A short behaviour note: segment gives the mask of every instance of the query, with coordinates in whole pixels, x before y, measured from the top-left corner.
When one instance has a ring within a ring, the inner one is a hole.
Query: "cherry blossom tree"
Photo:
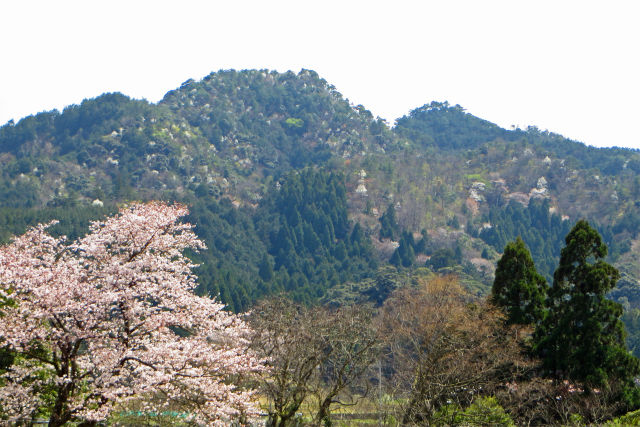
[[[146,411],[155,411],[179,407],[206,425],[227,424],[230,420],[255,415],[253,391],[241,386],[243,378],[263,369],[263,364],[248,348],[249,328],[240,317],[223,310],[223,305],[208,298],[195,295],[196,278],[191,270],[195,266],[182,254],[186,248],[201,249],[204,245],[195,235],[190,224],[180,223],[179,218],[187,214],[186,206],[153,202],[125,207],[115,216],[92,224],[88,235],[71,244],[47,234],[47,227],[53,224],[39,225],[0,249],[0,298],[11,302],[0,308],[0,345],[7,345],[16,355],[14,362],[0,380],[0,404],[6,415],[14,419],[30,416],[42,410],[50,416],[49,426],[55,427],[77,419],[89,423],[105,419],[118,403],[144,398]]]

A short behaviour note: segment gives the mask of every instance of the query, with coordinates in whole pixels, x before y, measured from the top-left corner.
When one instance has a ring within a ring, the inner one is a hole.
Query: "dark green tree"
[[[268,254],[265,253],[259,265],[259,276],[263,281],[268,282],[272,280],[274,275],[272,262]]]
[[[389,262],[393,265],[397,267],[401,266],[406,267],[412,266],[415,260],[415,250],[414,252],[415,242],[412,233],[407,231],[403,231],[399,242],[399,246],[394,252]]]
[[[381,225],[380,234],[380,240],[387,238],[394,240],[398,235],[400,230],[396,218],[395,209],[393,204],[389,204],[388,208],[383,215],[379,219]]]
[[[449,267],[453,266],[457,264],[455,252],[451,249],[448,248],[438,249],[438,250],[434,252],[430,259],[427,261],[426,266],[431,267],[435,271],[436,271],[442,268]]]
[[[613,387],[621,392],[616,398],[630,406],[638,406],[639,389],[634,385],[634,378],[640,374],[640,360],[630,354],[625,346],[625,331],[621,318],[623,310],[621,305],[606,298],[606,294],[614,287],[619,277],[618,270],[603,260],[607,254],[607,248],[598,232],[584,220],[580,220],[566,236],[566,247],[562,249],[559,265],[554,274],[553,286],[549,291],[548,314],[536,329],[534,337],[535,350],[542,358],[544,366],[550,373],[583,383],[588,389],[598,387]]]
[[[397,248],[393,253],[389,261],[390,264],[396,267],[400,267],[402,264],[402,259],[398,250]]]
[[[414,248],[414,252],[418,254],[427,252],[427,247],[429,240],[429,238],[426,230],[422,228],[421,232],[422,238],[415,244]]]
[[[546,286],[546,280],[537,272],[530,253],[523,240],[519,236],[515,241],[507,244],[501,258],[498,262],[491,294],[491,301],[498,306],[505,309],[507,316],[507,324],[533,324],[542,320],[545,306]]]

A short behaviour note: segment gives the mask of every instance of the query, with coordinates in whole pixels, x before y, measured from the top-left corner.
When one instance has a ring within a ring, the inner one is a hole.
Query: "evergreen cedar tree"
[[[263,363],[248,350],[250,329],[239,317],[224,310],[222,305],[209,298],[195,295],[196,278],[191,272],[193,265],[183,254],[183,250],[205,248],[188,223],[180,223],[178,219],[188,213],[185,206],[149,203],[135,204],[103,222],[93,222],[90,234],[68,245],[64,238],[53,238],[46,232],[47,224],[35,227],[0,250],[0,300],[12,302],[1,308],[0,331],[3,341],[16,355],[13,365],[1,375],[0,402],[3,413],[14,420],[36,416],[43,409],[50,414],[49,426],[61,426],[73,421],[96,422],[105,419],[118,403],[154,396],[144,402],[144,411],[165,411],[169,402],[194,416],[197,422],[209,425],[228,425],[231,419],[258,414],[252,392],[236,386],[238,380],[265,369]]]
[[[412,233],[407,231],[403,231],[400,240],[398,248],[393,253],[389,263],[397,267],[403,266],[404,267],[408,267],[412,266],[415,260],[415,252],[414,248],[417,246],[414,240]]]
[[[387,238],[394,241],[396,237],[399,233],[399,226],[397,223],[394,205],[390,203],[387,209],[384,214],[380,217],[379,221],[381,225],[379,236],[380,240]]]
[[[491,301],[496,305],[505,309],[507,315],[506,324],[534,324],[543,318],[546,292],[546,280],[537,272],[530,253],[522,239],[518,237],[515,241],[507,244],[502,257],[498,262],[491,294]]]
[[[640,401],[639,390],[634,384],[634,378],[640,374],[640,361],[628,352],[625,345],[625,333],[621,317],[623,311],[621,305],[606,298],[606,294],[614,287],[620,273],[603,259],[607,256],[607,248],[598,232],[584,220],[580,220],[566,236],[566,247],[562,249],[559,265],[554,274],[553,286],[549,291],[547,315],[534,332],[534,350],[542,357],[544,366],[551,374],[583,383],[588,388],[614,387],[621,393],[617,398],[631,407],[637,407]]]

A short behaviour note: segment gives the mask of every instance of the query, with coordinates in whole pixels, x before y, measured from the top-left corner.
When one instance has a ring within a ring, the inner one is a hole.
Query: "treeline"
[[[447,102],[439,102],[435,101],[410,111],[409,115],[398,119],[394,131],[400,135],[424,146],[436,145],[440,148],[448,150],[475,149],[488,142],[498,139],[513,140],[518,138],[518,136],[490,122],[475,117],[468,113],[459,105],[452,106]]]
[[[492,123],[469,114],[459,105],[452,106],[447,102],[433,102],[412,110],[409,114],[398,119],[394,130],[397,134],[425,147],[434,146],[447,150],[469,150],[482,149],[486,143],[499,140],[527,144],[539,151],[549,153],[564,160],[573,168],[597,170],[604,175],[617,176],[630,172],[636,174],[640,173],[640,157],[637,150],[620,148],[602,149],[588,146],[548,131],[543,131],[535,127],[530,127],[524,130],[518,128],[510,130],[504,129]]]
[[[270,359],[273,370],[261,377],[259,386],[267,401],[263,406],[268,415],[267,425],[277,426],[330,424],[340,412],[361,423],[375,418],[380,425],[583,425],[637,425],[640,390],[634,379],[640,374],[640,362],[625,347],[621,305],[605,298],[619,277],[617,270],[603,260],[608,251],[599,234],[585,221],[579,221],[567,234],[552,286],[548,286],[536,267],[522,238],[508,243],[500,259],[490,298],[479,298],[468,293],[454,276],[436,276],[425,271],[385,270],[365,285],[387,290],[383,302],[365,298],[339,305],[306,307],[278,297],[265,300],[252,312],[253,348]]]
[[[353,108],[336,89],[312,71],[278,73],[265,70],[228,71],[212,73],[199,82],[191,80],[169,93],[157,104],[132,99],[120,93],[108,93],[66,108],[38,114],[0,127],[0,149],[3,165],[0,175],[0,198],[9,206],[33,207],[43,205],[55,198],[128,200],[184,197],[196,193],[230,194],[255,202],[262,196],[264,176],[276,176],[311,165],[325,165],[337,156],[348,155],[392,144],[392,135],[383,122],[375,119],[364,107]]]
[[[548,199],[540,200],[533,199],[526,207],[514,200],[502,208],[493,205],[482,221],[490,225],[477,232],[480,238],[499,252],[519,235],[530,249],[538,270],[542,274],[550,281],[562,247],[564,237],[570,229],[571,225],[570,221],[562,219],[560,215],[550,212],[550,203]]]
[[[271,171],[286,171],[290,169],[323,164],[336,153],[360,151],[376,145],[381,146],[391,140],[383,136],[382,124],[374,120],[370,112],[363,108],[353,109],[337,90],[313,71],[303,69],[298,74],[291,72],[281,73],[265,70],[222,70],[210,74],[200,81],[188,80],[179,88],[166,94],[160,105],[169,107],[176,116],[184,118],[193,127],[199,129],[209,142],[214,145],[221,156],[240,155]]]
[[[625,341],[626,333],[622,320],[623,310],[622,305],[607,298],[607,294],[615,287],[620,275],[619,271],[605,261],[608,249],[599,233],[584,220],[579,220],[566,237],[558,265],[554,272],[552,286],[547,286],[545,280],[538,273],[528,250],[520,237],[506,246],[498,265],[490,300],[505,310],[508,324],[533,327],[529,348],[530,353],[540,358],[542,376],[562,381],[572,386],[574,395],[584,400],[580,405],[585,405],[580,414],[580,422],[601,422],[588,407],[594,402],[587,402],[595,395],[600,403],[609,406],[612,415],[619,411],[635,410],[640,406],[640,389],[635,381],[640,372],[640,360],[630,353]]]
[[[189,219],[196,224],[196,231],[207,243],[209,249],[193,256],[200,266],[197,270],[201,291],[213,296],[220,295],[222,301],[236,311],[246,311],[254,301],[266,295],[286,293],[298,302],[309,304],[324,296],[328,289],[340,283],[359,280],[375,272],[377,263],[369,237],[358,223],[352,224],[348,219],[344,178],[338,174],[314,169],[306,169],[288,175],[274,185],[256,209],[237,209],[228,201],[196,200]]]
[[[409,269],[426,266],[435,271],[454,272],[479,295],[489,291],[493,263],[504,246],[519,234],[530,247],[539,270],[549,282],[569,225],[560,215],[590,218],[609,245],[609,256],[625,273],[616,297],[636,309],[640,297],[637,282],[640,271],[629,250],[640,229],[637,201],[640,197],[640,153],[622,149],[596,149],[535,128],[507,130],[465,112],[461,106],[436,101],[413,110],[392,128],[361,106],[353,106],[330,84],[311,70],[281,73],[267,70],[224,70],[212,73],[200,81],[188,80],[156,105],[113,92],[58,111],[45,112],[0,126],[0,200],[7,209],[0,234],[1,239],[40,219],[28,217],[39,208],[51,209],[60,219],[68,214],[93,217],[89,206],[96,198],[110,206],[133,200],[176,200],[192,206],[191,220],[206,239],[210,249],[193,257],[200,263],[201,292],[221,297],[233,310],[243,311],[264,294],[287,292],[306,303],[325,297],[327,289],[373,277],[377,263]],[[549,201],[531,200],[528,207],[504,202],[512,196],[524,202],[543,176]],[[336,172],[346,191],[323,179],[303,177],[308,166]],[[468,199],[472,185],[479,184],[477,201]],[[391,239],[370,248],[368,237]],[[344,205],[354,223],[347,222]],[[304,183],[295,183],[297,172]]]
[[[118,210],[115,205],[91,206],[66,205],[57,207],[20,209],[4,207],[0,209],[0,244],[7,244],[12,237],[22,234],[29,227],[43,223],[48,223],[55,220],[57,224],[49,228],[49,232],[55,236],[65,236],[70,240],[74,240],[88,232],[90,222],[100,219]]]
[[[549,199],[532,199],[526,207],[513,200],[504,207],[492,206],[487,214],[482,217],[482,222],[489,225],[480,229],[476,235],[499,252],[511,241],[519,236],[531,250],[532,256],[540,273],[550,282],[564,242],[564,236],[570,231],[571,221],[567,219],[562,219],[559,214],[551,212]],[[624,215],[612,226],[598,226],[599,231],[610,248],[608,252],[609,260],[614,261],[623,253],[628,252],[630,242],[629,237],[635,237],[637,233],[635,226],[639,224],[638,213],[632,208],[628,215]],[[472,234],[476,231],[470,230]]]
[[[177,201],[187,202],[190,206],[188,221],[195,225],[196,233],[207,243],[207,249],[190,255],[199,266],[196,271],[199,277],[199,292],[221,299],[232,311],[239,312],[248,310],[255,301],[267,295],[286,293],[296,301],[310,304],[323,297],[328,289],[340,283],[360,280],[375,273],[377,262],[369,236],[359,224],[352,224],[348,218],[346,192],[343,175],[317,169],[305,169],[282,177],[265,196],[257,208],[234,206],[229,198],[216,199],[206,196]],[[21,209],[13,208],[0,208],[0,240],[5,243],[13,236],[23,233],[27,227],[57,219],[59,223],[50,230],[54,235],[66,235],[71,240],[87,233],[89,221],[99,219],[115,211],[116,206],[84,205],[68,200],[57,207]]]

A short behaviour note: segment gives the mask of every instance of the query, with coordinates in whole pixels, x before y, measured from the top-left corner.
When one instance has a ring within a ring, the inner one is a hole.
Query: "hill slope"
[[[616,298],[627,298],[632,307],[640,302],[634,295],[640,273],[634,262],[640,225],[640,153],[634,150],[593,148],[535,128],[507,130],[465,112],[463,107],[434,102],[414,110],[391,127],[361,106],[351,106],[336,89],[312,71],[279,73],[265,70],[218,71],[197,82],[190,79],[155,105],[112,92],[59,111],[38,114],[0,128],[0,200],[2,204],[0,238],[21,232],[25,226],[71,208],[77,213],[61,231],[79,234],[87,220],[113,209],[116,204],[135,199],[179,200],[192,205],[192,218],[210,249],[199,256],[203,292],[218,294],[236,310],[243,310],[261,295],[285,290],[308,302],[326,296],[326,290],[347,281],[359,281],[376,275],[375,266],[386,264],[401,243],[405,263],[458,273],[476,293],[485,293],[491,283],[495,262],[506,242],[522,234],[544,276],[551,277],[565,233],[579,217],[594,221],[610,246],[611,259],[624,268],[624,279]],[[380,217],[393,205],[399,230],[394,240],[380,239]],[[279,189],[287,188],[298,206],[287,211]],[[310,188],[322,182],[316,196]]]

